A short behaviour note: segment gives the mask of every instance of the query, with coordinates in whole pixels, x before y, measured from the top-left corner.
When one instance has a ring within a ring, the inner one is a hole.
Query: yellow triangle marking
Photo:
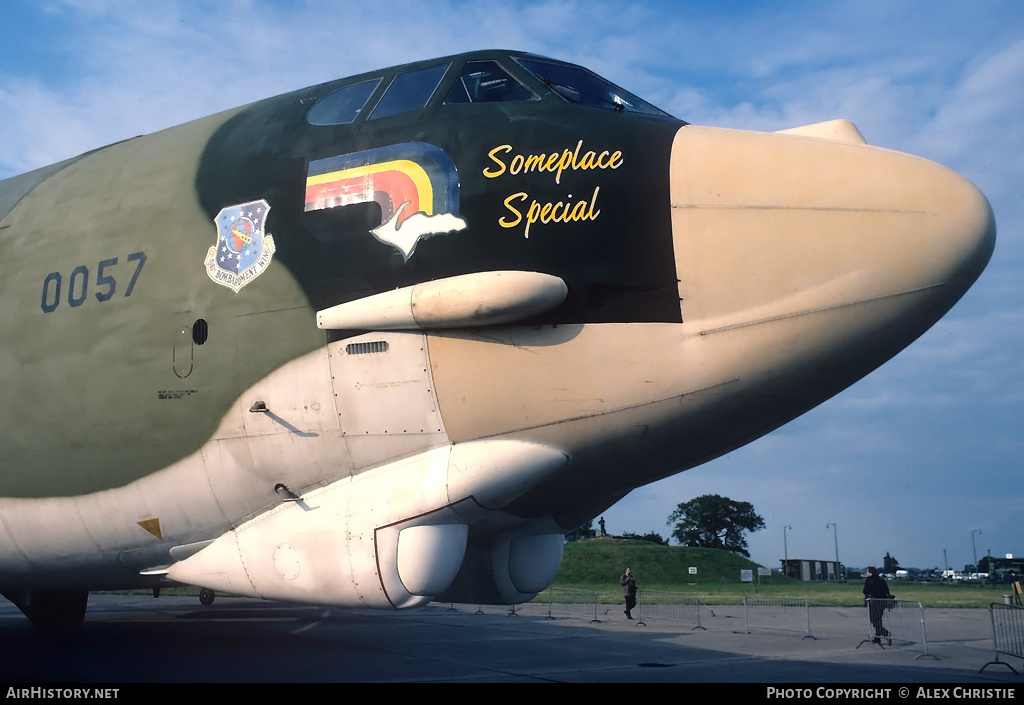
[[[158,517],[157,518],[147,519],[137,522],[139,526],[157,538],[162,538],[162,533]]]

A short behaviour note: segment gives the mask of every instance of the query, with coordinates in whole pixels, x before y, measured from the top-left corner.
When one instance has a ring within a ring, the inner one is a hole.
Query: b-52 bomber
[[[987,199],[963,177],[930,161],[870,146],[844,119],[772,133],[701,127],[679,120],[579,66],[519,52],[482,51],[390,68],[307,88],[110,146],[0,182],[4,402],[0,415],[0,591],[40,627],[61,634],[82,623],[89,590],[187,584],[214,591],[315,604],[402,609],[436,600],[500,604],[526,601],[553,581],[566,534],[640,486],[709,461],[768,433],[847,388],[911,343],[950,309],[982,272],[993,250],[996,225]]]

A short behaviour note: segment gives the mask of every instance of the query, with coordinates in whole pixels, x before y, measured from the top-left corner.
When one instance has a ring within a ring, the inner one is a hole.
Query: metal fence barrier
[[[555,619],[556,617],[579,618],[589,619],[593,623],[600,623],[598,616],[598,593],[591,591],[551,587],[546,590],[548,606],[548,615],[546,619]]]
[[[984,671],[987,666],[994,664],[1004,665],[1016,674],[1018,672],[1008,663],[1000,660],[1000,653],[1024,660],[1024,607],[997,603],[992,603],[989,608],[992,624],[995,659],[985,664],[978,672]]]
[[[875,643],[884,648],[883,644],[890,646],[895,642],[903,644],[920,644],[925,652],[917,656],[914,660],[926,657],[937,658],[928,652],[925,624],[924,610],[920,602],[907,600],[867,598],[866,604],[870,625],[869,636],[860,642],[857,648],[866,643]]]
[[[810,621],[809,602],[806,598],[786,597],[754,596],[743,599],[745,630],[748,634],[754,629],[792,632],[802,634],[802,639],[810,638],[815,639],[810,632]]]
[[[486,615],[485,607],[492,608],[496,611],[502,612],[509,616],[519,616],[520,605],[497,605],[477,604],[475,612],[472,614],[479,615]],[[447,612],[459,612],[460,610],[456,607],[456,603],[448,603]],[[462,603],[464,608],[472,609],[472,605]]]
[[[644,590],[638,590],[637,598],[638,616],[638,625],[645,625],[645,619],[657,619],[683,623],[693,625],[691,630],[701,629],[706,630],[701,621],[702,610],[710,610],[706,604],[702,602],[698,596],[691,594],[663,591]]]

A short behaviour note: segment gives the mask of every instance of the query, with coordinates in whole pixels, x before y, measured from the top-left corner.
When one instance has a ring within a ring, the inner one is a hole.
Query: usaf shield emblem
[[[205,264],[208,275],[215,282],[231,289],[237,293],[240,289],[261,274],[270,264],[275,248],[272,236],[263,229],[270,207],[264,199],[222,208],[215,220],[218,235],[216,244],[209,249]]]

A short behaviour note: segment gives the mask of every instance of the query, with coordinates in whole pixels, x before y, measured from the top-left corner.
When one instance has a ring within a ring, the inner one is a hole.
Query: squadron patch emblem
[[[264,231],[264,226],[270,207],[263,199],[227,207],[220,211],[214,221],[218,231],[217,243],[209,249],[205,264],[208,275],[216,283],[230,288],[237,293],[244,286],[261,274],[269,265],[276,250],[272,236]]]

